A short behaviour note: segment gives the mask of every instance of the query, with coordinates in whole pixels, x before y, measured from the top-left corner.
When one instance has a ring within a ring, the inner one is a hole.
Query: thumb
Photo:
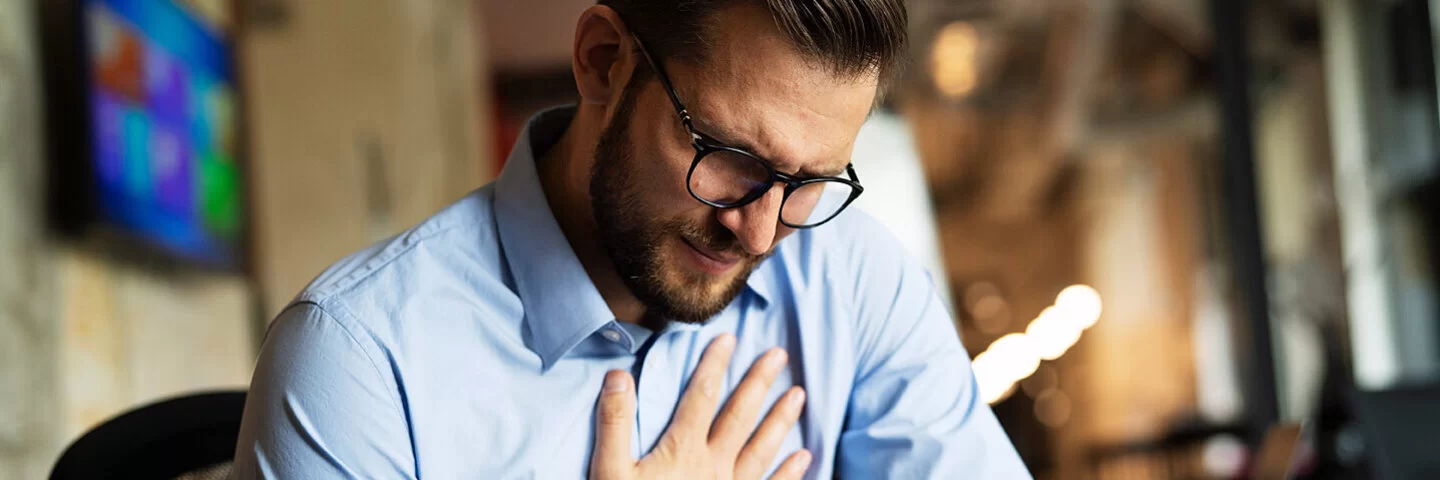
[[[628,372],[621,370],[611,370],[606,375],[597,406],[596,417],[596,441],[591,464],[590,478],[607,480],[628,478],[634,466],[635,462],[631,454],[631,435],[635,413],[635,397],[633,380]]]

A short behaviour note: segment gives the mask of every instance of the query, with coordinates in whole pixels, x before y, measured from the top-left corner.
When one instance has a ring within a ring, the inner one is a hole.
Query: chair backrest
[[[51,479],[128,479],[225,478],[232,460],[245,402],[245,391],[225,391],[195,394],[166,400],[136,409],[109,420],[85,434],[69,446],[58,460],[51,474]]]

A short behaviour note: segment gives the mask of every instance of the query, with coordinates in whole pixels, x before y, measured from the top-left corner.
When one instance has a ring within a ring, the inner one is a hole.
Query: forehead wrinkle
[[[758,90],[765,93],[745,96],[742,100],[731,101],[721,98],[726,87],[719,85],[698,96],[694,118],[697,129],[731,146],[743,147],[771,163],[778,170],[793,173],[800,171],[812,174],[840,172],[848,164],[850,147],[864,117],[857,120],[846,119],[843,114],[836,112],[828,113],[814,107],[806,99],[825,100],[818,95],[811,94],[804,86],[787,88],[778,81],[774,88]]]
[[[871,109],[875,98],[874,84],[863,79],[836,78],[803,57],[781,35],[767,14],[757,17],[761,22],[732,22],[731,28],[717,30],[703,65],[674,64],[673,79],[699,130],[723,142],[749,146],[751,151],[782,171],[834,171],[848,164],[855,136]],[[745,9],[736,9],[732,13],[746,15]],[[758,16],[765,11],[747,12]]]

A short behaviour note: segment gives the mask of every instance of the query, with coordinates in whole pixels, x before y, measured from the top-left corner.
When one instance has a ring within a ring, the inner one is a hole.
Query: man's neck
[[[620,278],[602,244],[593,213],[589,189],[594,157],[594,148],[602,130],[604,112],[595,107],[582,105],[558,141],[536,159],[540,182],[550,208],[563,233],[592,282],[618,320],[634,323],[641,322],[647,309],[634,295]]]

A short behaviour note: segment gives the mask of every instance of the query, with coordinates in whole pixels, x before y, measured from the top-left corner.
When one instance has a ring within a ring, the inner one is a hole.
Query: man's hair
[[[598,0],[600,5],[609,6],[621,16],[630,30],[640,36],[652,53],[661,58],[697,65],[704,63],[714,29],[721,27],[714,21],[720,8],[747,3],[764,6],[771,14],[780,30],[801,55],[838,77],[851,79],[876,74],[882,87],[897,77],[903,66],[907,36],[907,12],[902,0]]]

